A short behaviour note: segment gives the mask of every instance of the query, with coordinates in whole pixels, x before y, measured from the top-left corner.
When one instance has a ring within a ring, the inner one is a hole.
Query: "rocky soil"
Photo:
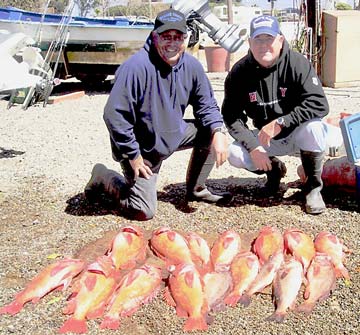
[[[110,83],[86,91],[86,95],[79,99],[66,101],[56,104],[33,106],[23,111],[18,104],[7,110],[7,101],[0,100],[0,306],[10,302],[19,290],[44,267],[54,261],[51,256],[63,257],[80,255],[89,259],[101,253],[109,239],[122,225],[135,224],[149,231],[164,225],[180,231],[193,231],[214,236],[230,228],[242,234],[255,233],[264,225],[276,226],[283,231],[290,227],[296,227],[313,236],[323,230],[328,230],[340,237],[353,252],[345,260],[351,276],[350,283],[338,278],[336,289],[328,299],[318,304],[310,317],[290,312],[282,325],[265,321],[274,309],[270,294],[258,295],[247,309],[239,306],[214,314],[214,323],[210,325],[207,334],[301,334],[360,334],[359,312],[360,300],[360,244],[359,236],[360,214],[356,194],[338,188],[324,189],[323,193],[327,206],[327,211],[319,216],[308,216],[304,211],[296,170],[299,158],[284,158],[289,172],[284,180],[287,190],[282,200],[263,198],[260,189],[265,179],[244,171],[239,171],[227,164],[211,173],[208,185],[213,189],[232,191],[235,196],[230,206],[222,207],[199,203],[191,203],[187,207],[183,201],[185,192],[184,183],[186,167],[190,152],[185,151],[175,154],[163,164],[158,187],[159,204],[156,217],[146,223],[127,220],[113,207],[94,207],[84,199],[83,190],[95,163],[104,163],[107,167],[120,171],[119,166],[112,160],[107,131],[102,120],[102,111],[108,95]],[[37,305],[28,304],[17,316],[0,316],[0,334],[23,334],[36,335],[55,334],[66,318],[61,311],[69,291],[53,293],[40,300]],[[119,331],[99,331],[98,320],[88,321],[89,334],[183,334],[183,320],[177,317],[174,309],[166,305],[160,295],[151,303],[141,308],[134,316],[123,320]],[[325,89],[331,106],[331,115],[336,116],[341,112],[356,113],[360,111],[360,87],[341,89]],[[222,103],[224,73],[209,74],[218,102]],[[63,91],[84,89],[79,83],[67,82],[60,86]]]

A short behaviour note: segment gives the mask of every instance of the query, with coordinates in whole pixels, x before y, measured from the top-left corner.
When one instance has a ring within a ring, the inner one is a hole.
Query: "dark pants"
[[[155,214],[157,206],[157,189],[156,187],[158,176],[163,161],[165,158],[154,163],[151,167],[153,174],[148,180],[142,177],[134,178],[134,172],[128,160],[124,160],[120,163],[122,168],[126,184],[122,186],[121,194],[120,205],[129,215],[135,219],[142,220],[147,220],[152,218]],[[197,127],[195,120],[185,120],[188,124],[183,138],[177,150],[176,151],[194,148],[189,164],[186,181],[187,185],[187,192],[191,192],[198,185],[205,185],[205,182],[210,173],[215,161],[214,157],[210,151],[210,146],[212,138],[210,129],[205,129],[201,127]]]

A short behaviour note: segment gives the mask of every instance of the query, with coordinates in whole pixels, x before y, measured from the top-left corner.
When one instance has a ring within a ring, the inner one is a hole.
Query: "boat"
[[[5,30],[11,34],[21,32],[33,39],[39,47],[45,54],[52,43],[56,40],[60,25],[66,24],[67,36],[59,58],[55,52],[50,63],[58,59],[59,64],[57,74],[58,78],[63,79],[72,76],[84,81],[99,81],[114,73],[117,67],[131,55],[142,47],[147,37],[153,28],[153,22],[142,18],[117,17],[113,18],[91,18],[75,16],[67,16],[55,14],[44,14],[22,10],[14,7],[0,8],[0,30]]]

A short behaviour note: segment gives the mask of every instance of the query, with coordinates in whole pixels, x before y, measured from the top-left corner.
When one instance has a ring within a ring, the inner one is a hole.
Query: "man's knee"
[[[300,148],[304,150],[317,151],[324,151],[326,144],[326,130],[324,125],[321,120],[316,120],[305,123],[300,129],[297,135],[297,141]]]
[[[156,208],[151,208],[148,206],[147,206],[140,209],[138,208],[128,208],[127,211],[127,216],[131,219],[137,220],[140,221],[146,221],[151,219],[154,217],[156,212]]]
[[[245,159],[246,161],[244,149],[238,144],[234,142],[235,143],[230,144],[228,151],[228,160],[229,164],[235,167],[240,168],[246,168],[246,164]]]
[[[134,219],[141,221],[146,221],[152,219],[155,215],[155,211],[149,210],[145,210],[147,211],[137,211],[134,217]]]

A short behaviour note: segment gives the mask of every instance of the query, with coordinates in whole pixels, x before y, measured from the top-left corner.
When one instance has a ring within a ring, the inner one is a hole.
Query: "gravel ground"
[[[46,106],[34,106],[24,111],[17,105],[8,110],[6,101],[0,100],[0,306],[10,302],[18,291],[45,266],[53,262],[48,256],[54,254],[65,256],[81,255],[89,260],[101,253],[109,239],[122,225],[134,223],[149,231],[164,225],[183,232],[194,231],[213,236],[231,228],[243,235],[255,233],[264,225],[276,226],[283,231],[290,227],[296,227],[313,236],[323,230],[328,230],[340,237],[353,252],[347,258],[346,265],[350,272],[352,282],[348,283],[341,279],[337,280],[337,287],[328,299],[318,304],[312,314],[307,317],[290,312],[285,322],[281,324],[266,322],[265,318],[274,311],[270,294],[258,295],[248,308],[237,306],[215,314],[214,323],[209,327],[208,334],[360,334],[359,313],[360,300],[359,207],[354,193],[333,189],[325,189],[323,193],[328,208],[326,212],[318,216],[305,215],[297,183],[296,167],[300,163],[298,158],[286,158],[288,173],[285,179],[288,189],[282,201],[262,198],[259,188],[265,180],[245,171],[239,171],[227,165],[213,171],[208,184],[214,189],[232,191],[235,195],[234,200],[227,208],[198,203],[183,205],[185,172],[190,152],[176,153],[163,164],[158,187],[159,200],[158,213],[154,219],[147,222],[134,222],[124,218],[113,208],[94,208],[87,203],[83,196],[83,189],[90,176],[93,165],[98,162],[118,171],[118,165],[112,161],[107,131],[102,120],[102,111],[108,95],[109,84],[95,90],[86,91],[86,95],[79,99]],[[28,304],[17,316],[0,316],[0,334],[55,334],[66,318],[61,313],[67,294],[55,292],[43,298],[37,305]],[[88,321],[89,334],[182,334],[183,320],[176,317],[175,312],[158,296],[152,303],[140,309],[133,317],[123,320],[119,331],[99,331],[98,320]],[[340,112],[357,113],[360,109],[360,87],[341,89],[325,89],[331,106],[331,114],[336,117]],[[222,103],[224,73],[209,74],[218,102]],[[81,89],[81,84],[67,82],[60,86],[64,90]]]

